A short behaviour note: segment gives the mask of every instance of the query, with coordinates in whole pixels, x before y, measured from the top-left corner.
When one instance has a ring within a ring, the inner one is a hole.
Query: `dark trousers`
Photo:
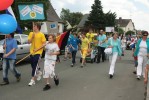
[[[30,58],[32,70],[32,77],[36,76],[35,75],[35,73],[38,62],[40,55],[41,54],[37,54],[35,55],[31,55]]]
[[[77,51],[72,51],[72,63],[75,64],[77,62],[75,60]]]
[[[99,63],[102,56],[102,61],[106,60],[105,59],[105,51],[104,53],[105,48],[103,47],[98,46],[98,50],[97,63],[98,61]]]

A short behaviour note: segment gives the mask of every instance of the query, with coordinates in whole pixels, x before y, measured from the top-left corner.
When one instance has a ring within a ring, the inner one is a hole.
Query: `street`
[[[43,79],[40,81],[35,83],[37,84],[29,88],[28,83],[31,78],[31,68],[29,63],[28,62],[24,62],[18,65],[17,64],[17,69],[21,72],[22,76],[21,81],[17,84],[15,77],[11,74],[13,73],[9,72],[9,78],[10,84],[6,86],[0,86],[0,100],[143,100],[144,98],[144,87],[143,78],[139,81],[137,80],[135,75],[132,73],[134,70],[133,58],[131,52],[132,51],[126,51],[126,53],[124,57],[123,56],[121,61],[118,60],[116,64],[115,73],[113,79],[109,79],[108,70],[109,72],[109,64],[108,59],[106,62],[102,62],[98,64],[96,63],[90,64],[89,62],[84,68],[80,68],[79,58],[80,58],[79,54],[78,53],[77,59],[77,63],[75,67],[70,67],[71,61],[72,60],[63,61],[63,57],[61,55],[61,63],[57,64],[56,67],[56,72],[60,78],[60,82],[59,86],[55,86],[55,85],[52,79],[51,81],[52,81],[51,85],[51,89],[47,91],[43,91],[43,88],[45,84]],[[0,71],[0,73],[1,77],[0,82],[2,82],[2,71]],[[40,65],[42,69],[43,67],[43,59]]]

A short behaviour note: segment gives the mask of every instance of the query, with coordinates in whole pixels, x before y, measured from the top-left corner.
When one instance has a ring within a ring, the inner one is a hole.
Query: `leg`
[[[143,61],[142,72],[143,77],[145,77],[145,69],[148,59],[147,57],[143,57]]]
[[[82,62],[81,67],[83,67],[85,63],[85,59],[87,54],[87,50],[82,50]]]
[[[113,53],[112,58],[111,64],[110,67],[109,74],[112,75],[114,74],[115,64],[117,59],[118,53]]]
[[[17,81],[20,81],[20,78],[21,74],[16,70],[15,65],[15,60],[8,60],[11,72],[14,74],[17,79]]]
[[[100,61],[100,59],[101,53],[100,55],[101,51],[101,50],[99,46],[96,48],[98,49],[97,58],[97,63],[101,62]]]
[[[103,47],[101,47],[102,59],[103,63],[105,59],[105,51],[104,53],[105,48]]]
[[[8,71],[9,67],[8,60],[7,59],[3,59],[3,66],[2,64],[3,70],[3,81],[9,83],[8,76]]]
[[[75,60],[77,51],[73,51],[72,54],[73,52],[72,56],[72,60],[73,58],[72,63],[74,64],[77,62]]]
[[[137,72],[137,76],[141,76],[142,72],[143,59],[143,57],[142,56],[138,56],[138,61]]]

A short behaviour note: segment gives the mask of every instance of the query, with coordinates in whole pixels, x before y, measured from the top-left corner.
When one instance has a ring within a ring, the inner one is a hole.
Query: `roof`
[[[132,19],[116,19],[116,24],[118,25],[119,23],[120,27],[126,27],[129,23],[131,20]]]
[[[54,21],[59,22],[63,22],[59,17],[57,14],[50,1],[49,0],[50,4],[49,2],[49,7],[47,11],[47,21],[49,21],[56,22]]]
[[[88,21],[89,14],[85,14],[80,22],[77,27],[82,28],[84,27],[86,21]]]

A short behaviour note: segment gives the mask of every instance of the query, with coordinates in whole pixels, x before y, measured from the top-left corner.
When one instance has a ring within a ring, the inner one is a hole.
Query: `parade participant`
[[[88,33],[87,32],[86,36],[90,43],[93,43],[94,35],[92,29],[90,29]]]
[[[57,55],[57,59],[56,62],[60,63],[60,59],[59,55]],[[56,38],[60,36],[60,32],[59,34],[58,32]]]
[[[104,51],[106,47],[107,43],[106,42],[107,38],[106,35],[105,35],[103,30],[100,30],[100,36],[99,34],[97,41],[98,39],[98,52],[97,63],[100,63],[101,55],[102,57],[102,62],[104,62],[105,58],[105,52]]]
[[[4,50],[5,48],[5,53],[3,57],[3,66],[2,64],[3,70],[3,81],[0,85],[7,85],[9,84],[8,75],[8,71],[9,67],[10,69],[16,78],[18,82],[19,82],[21,78],[21,74],[17,71],[15,67],[16,53],[16,49],[18,48],[16,39],[14,39],[14,33],[13,33],[6,35],[6,39],[3,45]]]
[[[126,40],[125,36],[122,35],[121,40],[122,53],[122,55],[123,57],[125,52],[126,46]]]
[[[137,73],[137,79],[140,80],[142,74],[144,78],[145,77],[145,73],[143,72],[145,72],[145,68],[147,61],[147,54],[149,54],[149,39],[147,39],[148,33],[147,31],[143,31],[142,34],[143,35],[142,39],[138,40],[138,41],[136,45],[136,49],[134,53],[134,56],[138,56],[138,60]]]
[[[81,49],[82,57],[82,61],[81,68],[83,68],[85,63],[85,59],[87,55],[89,50],[90,50],[90,43],[88,39],[86,38],[85,33],[82,33],[81,42]]]
[[[70,39],[70,43],[69,46],[72,52],[71,51],[72,55],[72,62],[71,67],[73,67],[76,62],[75,57],[76,59],[76,54],[78,50],[78,44],[80,44],[80,42],[78,38],[77,39],[77,35],[78,34],[74,33],[74,38]]]
[[[35,84],[36,76],[36,71],[37,67],[36,69],[38,62],[38,61],[41,55],[42,55],[43,49],[42,47],[39,51],[38,49],[43,46],[46,42],[46,39],[43,33],[40,32],[41,27],[41,23],[34,23],[33,26],[33,32],[30,32],[29,36],[28,37],[28,42],[31,43],[30,52],[31,55],[30,58],[32,70],[32,76],[31,80],[28,85],[31,86]]]
[[[59,50],[60,50],[56,42],[55,43],[56,39],[55,36],[52,34],[50,34],[48,39],[49,43],[48,42],[46,46],[45,44],[45,47],[46,51],[45,56],[44,69],[43,74],[43,78],[45,78],[46,84],[44,88],[43,87],[44,92],[45,90],[49,90],[51,88],[49,80],[49,78],[54,78],[55,84],[58,85],[59,85],[59,80],[57,75],[55,75],[55,67],[57,56],[58,55],[60,54]]]
[[[119,39],[118,38],[118,33],[113,33],[113,38],[109,39],[107,44],[108,46],[108,48],[112,48],[112,53],[109,57],[110,65],[109,76],[110,74],[110,79],[113,78],[115,66],[116,61],[118,56],[121,56],[122,52],[121,47],[121,43]]]

